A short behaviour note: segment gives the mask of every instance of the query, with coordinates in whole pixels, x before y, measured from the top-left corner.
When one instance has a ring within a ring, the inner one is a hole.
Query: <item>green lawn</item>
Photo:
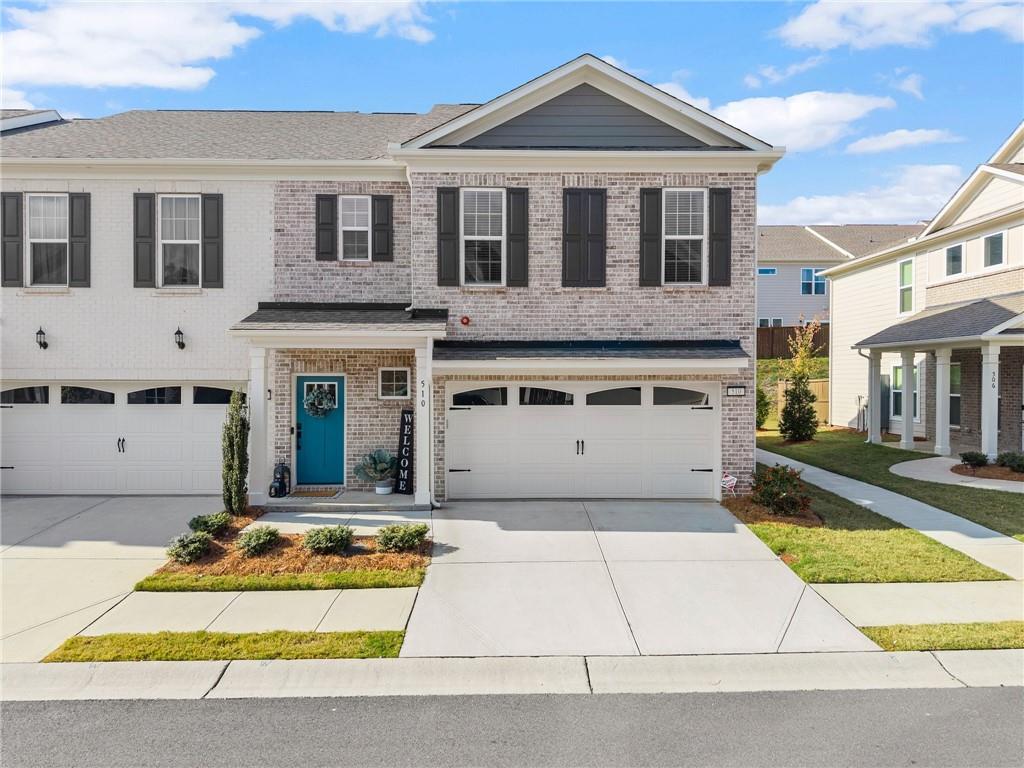
[[[406,570],[356,570],[320,573],[298,574],[248,575],[202,575],[183,573],[154,573],[135,584],[135,591],[166,592],[190,592],[298,590],[345,589],[412,587],[421,585],[425,575],[425,568],[415,568]]]
[[[1008,577],[911,529],[810,484],[806,484],[813,511],[825,522],[823,527],[807,527],[785,522],[752,522],[747,526],[808,583],[862,583],[975,581],[1004,580]]]
[[[927,454],[865,443],[863,434],[842,430],[819,432],[812,442],[784,445],[781,437],[776,434],[759,433],[757,447],[902,494],[971,520],[979,524],[1024,541],[1024,494],[927,482],[897,476],[888,470],[891,465],[904,461],[925,458]]]
[[[991,623],[904,625],[861,627],[862,632],[887,651],[962,650],[981,650],[1015,648],[1024,648],[1024,621],[1007,621]]]
[[[191,660],[365,658],[397,657],[404,638],[404,631],[361,632],[299,632],[279,631],[255,633],[197,632],[164,632],[149,634],[117,634],[72,637],[45,658],[44,662],[167,661]]]

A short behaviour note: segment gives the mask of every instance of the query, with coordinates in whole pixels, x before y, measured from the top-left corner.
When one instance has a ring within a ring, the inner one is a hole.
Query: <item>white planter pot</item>
[[[375,486],[375,490],[376,494],[383,495],[393,494],[393,480],[378,481]]]

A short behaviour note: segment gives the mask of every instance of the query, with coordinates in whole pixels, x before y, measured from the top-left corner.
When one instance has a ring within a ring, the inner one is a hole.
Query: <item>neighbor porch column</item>
[[[981,398],[981,451],[988,455],[991,461],[996,458],[998,451],[999,365],[1000,345],[991,343],[982,347]]]
[[[902,384],[902,422],[900,447],[906,450],[914,450],[914,401],[913,397],[914,385],[914,368],[915,352],[911,350],[901,352]]]
[[[270,477],[268,467],[267,434],[268,408],[267,392],[266,348],[250,347],[250,367],[247,400],[250,424],[249,447],[250,455],[248,483],[250,504],[257,506],[266,504]]]
[[[882,443],[881,428],[882,419],[881,376],[881,351],[871,350],[869,359],[868,406],[868,442],[878,444]]]
[[[431,450],[432,424],[431,414],[432,366],[432,339],[428,339],[426,349],[415,349],[416,381],[416,406],[414,430],[415,442],[414,502],[418,505],[431,505]]]
[[[950,455],[950,372],[951,348],[937,348],[935,352],[936,369],[935,374],[935,436],[934,453],[943,456]]]

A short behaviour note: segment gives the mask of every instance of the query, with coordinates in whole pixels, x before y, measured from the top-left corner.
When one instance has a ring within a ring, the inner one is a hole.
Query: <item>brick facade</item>
[[[973,276],[942,284],[926,287],[926,306],[931,307],[944,304],[978,299],[1010,293],[1024,289],[1024,269],[1010,269],[991,274]]]

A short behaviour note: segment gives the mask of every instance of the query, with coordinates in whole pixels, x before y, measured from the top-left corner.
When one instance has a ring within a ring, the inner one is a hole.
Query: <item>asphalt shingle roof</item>
[[[235,329],[272,330],[298,329],[317,326],[360,325],[419,325],[430,324],[444,326],[447,319],[447,310],[410,310],[403,304],[352,304],[281,302],[260,302],[256,311],[234,325]]]
[[[926,227],[925,223],[904,225],[882,224],[811,225],[811,228],[855,257],[859,257],[880,251],[916,236]]]
[[[1024,175],[1024,163],[988,163],[990,167],[1013,173],[1019,175]]]
[[[792,225],[767,225],[758,227],[758,263],[779,262],[810,262],[819,263],[840,262],[848,260],[846,256],[811,233],[804,226]]]
[[[559,341],[517,341],[483,342],[438,340],[434,345],[434,360],[556,359],[568,358],[669,359],[718,359],[749,358],[737,341],[730,340],[630,341],[615,340]]]
[[[1024,291],[976,300],[960,302],[928,308],[899,323],[889,327],[861,341],[855,346],[868,347],[912,342],[975,337],[986,332],[1024,312]]]

